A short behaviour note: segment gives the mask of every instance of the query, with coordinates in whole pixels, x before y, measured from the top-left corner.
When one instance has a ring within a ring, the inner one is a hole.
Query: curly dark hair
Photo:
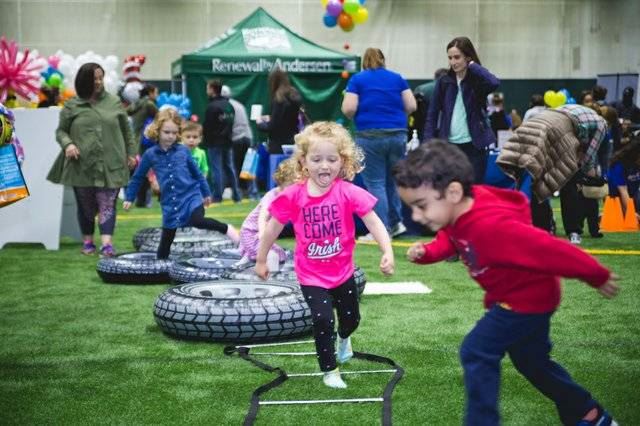
[[[398,186],[415,189],[423,185],[428,185],[439,192],[442,197],[450,183],[457,182],[461,184],[465,196],[472,196],[471,190],[474,179],[473,167],[467,157],[460,149],[449,143],[442,140],[432,139],[410,152],[405,159],[399,161],[393,168],[392,172]]]

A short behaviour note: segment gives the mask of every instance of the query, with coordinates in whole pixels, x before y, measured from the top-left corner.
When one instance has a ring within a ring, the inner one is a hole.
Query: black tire
[[[237,271],[231,269],[222,273],[222,279],[255,281],[259,279],[255,272],[254,264],[244,269]],[[281,265],[280,271],[277,272],[270,275],[270,280],[281,281],[297,281],[297,277],[293,268],[293,263],[288,261]],[[357,287],[359,297],[361,297],[364,291],[366,284],[366,276],[363,270],[359,267],[355,265],[354,274],[354,280]]]
[[[213,236],[207,239],[203,239],[197,236],[176,238],[172,244],[170,249],[170,253],[175,256],[192,258],[203,257],[217,257],[222,249],[232,248],[236,246],[232,240],[226,237],[221,238],[217,236]],[[159,241],[151,239],[145,241],[140,247],[140,251],[151,252],[158,252]]]
[[[173,260],[166,259],[162,260],[157,259],[155,252],[135,252],[121,254],[110,258],[106,257],[99,260],[96,266],[96,271],[103,281],[107,283],[142,284],[170,283],[169,270]]]
[[[251,262],[241,269],[236,269],[232,268],[226,271],[222,275],[222,279],[249,281],[261,280],[255,273],[255,262]],[[271,274],[269,279],[272,279],[278,281],[297,281],[297,279],[292,262],[286,261],[280,265],[280,270]]]
[[[221,278],[224,272],[228,271],[239,260],[231,258],[206,257],[204,258],[193,258],[174,262],[169,271],[170,279],[176,283],[185,283],[217,280]]]
[[[249,342],[262,342],[308,334],[312,327],[311,314],[308,305],[304,302],[295,282],[255,281],[210,281],[206,282],[184,284],[167,290],[158,296],[154,305],[154,318],[164,333],[181,339],[244,343]]]
[[[221,258],[235,259],[239,260],[243,257],[242,256],[239,249],[234,247],[235,248],[224,248],[220,250],[218,257]]]
[[[181,227],[176,230],[175,240],[180,240],[185,238],[189,238],[193,241],[197,240],[208,241],[215,239],[225,239],[227,236],[216,231],[196,228],[194,227]],[[152,227],[148,228],[144,228],[136,232],[132,239],[133,246],[138,251],[145,251],[140,248],[146,243],[155,243],[156,251],[161,238],[162,228],[160,227]]]

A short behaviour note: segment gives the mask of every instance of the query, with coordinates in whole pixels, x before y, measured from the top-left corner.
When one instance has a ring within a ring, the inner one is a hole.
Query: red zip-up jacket
[[[530,210],[527,198],[520,192],[479,185],[473,187],[474,202],[471,209],[459,217],[455,223],[440,230],[433,241],[424,244],[425,254],[415,263],[428,264],[446,259],[458,253],[472,276],[485,291],[484,304],[487,309],[498,303],[520,313],[546,313],[555,310],[559,304],[561,295],[560,277],[579,279],[596,288],[607,282],[611,273],[592,257],[568,242],[552,236],[531,224]]]

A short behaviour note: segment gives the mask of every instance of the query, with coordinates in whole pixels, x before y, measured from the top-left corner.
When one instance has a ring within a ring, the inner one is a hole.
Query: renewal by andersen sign
[[[239,59],[217,58],[213,57],[212,62],[212,72],[217,73],[269,73],[275,66],[288,72],[303,73],[321,73],[340,72],[346,67],[340,59],[333,60],[289,58],[280,58],[270,59],[263,58]],[[248,52],[253,52],[258,56],[262,53],[288,52],[292,50],[289,35],[284,29],[268,27],[258,27],[256,28],[243,28],[241,32],[244,45]]]
[[[340,71],[345,68],[340,61],[321,61],[294,59],[285,59],[277,58],[273,60],[263,58],[251,60],[230,60],[218,58],[212,58],[212,71],[220,73],[269,73],[275,66],[287,72],[306,73],[325,73]]]

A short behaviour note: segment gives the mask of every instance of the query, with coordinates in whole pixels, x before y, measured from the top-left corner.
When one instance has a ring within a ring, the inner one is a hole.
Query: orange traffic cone
[[[600,230],[606,232],[623,232],[627,231],[625,228],[625,223],[622,211],[620,199],[619,197],[613,197],[607,196],[605,199],[600,225]]]
[[[640,230],[638,224],[638,219],[636,215],[635,204],[632,199],[628,201],[626,212],[624,219],[624,227],[625,231],[628,231],[632,232]]]

